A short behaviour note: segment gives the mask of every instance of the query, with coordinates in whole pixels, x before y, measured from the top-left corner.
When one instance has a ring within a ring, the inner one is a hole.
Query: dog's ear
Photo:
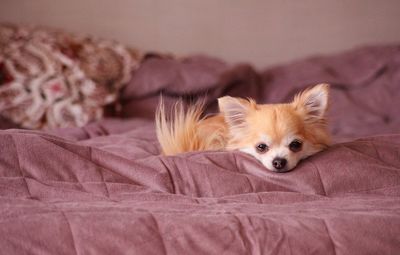
[[[223,96],[225,97],[218,98],[218,103],[220,112],[222,113],[228,125],[231,130],[241,129],[245,127],[246,123],[246,117],[250,109],[254,109],[256,105],[255,102],[251,99],[246,100],[246,99],[237,98],[228,96]]]
[[[310,123],[317,122],[325,119],[325,115],[328,107],[329,91],[329,84],[318,84],[313,87],[306,90],[296,95],[292,103],[296,111],[301,114],[304,118],[304,120]]]

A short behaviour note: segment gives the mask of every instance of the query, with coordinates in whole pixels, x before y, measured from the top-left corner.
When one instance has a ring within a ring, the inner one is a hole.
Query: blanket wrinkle
[[[379,118],[383,118],[383,123],[387,122],[385,120],[385,119],[389,118],[385,115],[382,116],[381,109],[375,107],[375,106],[370,105],[368,104],[370,103],[365,100],[358,98],[361,96],[357,95],[354,95],[354,93],[346,93],[345,95],[347,96],[348,100],[353,102],[354,108],[359,108],[363,110],[366,114],[372,116],[370,117],[375,117],[379,119]]]
[[[106,191],[106,195],[109,199],[110,197],[110,193],[106,182],[105,181],[103,171],[99,171],[101,170],[98,171],[100,176],[101,176],[101,180],[104,185]],[[93,161],[92,154],[92,149],[93,148],[89,147],[89,155],[90,161]],[[97,167],[96,169],[98,169]]]
[[[62,148],[62,149],[70,152],[80,157],[82,157],[82,159],[86,161],[90,161],[90,157],[89,159],[68,149],[67,148],[60,145],[55,142],[51,142],[50,140],[42,140],[46,143],[47,142],[51,143],[56,146]],[[74,171],[73,174],[70,176],[73,176],[75,181],[61,181],[64,182],[74,183],[80,186],[83,191],[86,189],[84,187],[79,178]],[[40,179],[32,176],[33,177],[27,177],[29,178],[40,183],[44,185],[48,185],[40,181]],[[47,180],[51,182],[54,181],[58,181],[49,179],[51,180]],[[55,171],[56,171],[56,169],[52,169]],[[60,180],[59,182],[61,182]]]
[[[322,221],[325,227],[326,231],[327,234],[329,238],[332,245],[332,251],[334,255],[337,255],[336,249],[336,245],[330,233],[328,226],[326,222],[326,219],[322,219]]]
[[[48,201],[48,198],[44,199],[40,195],[40,193],[36,193],[34,192],[38,187],[43,186],[49,189],[56,189],[60,192],[68,193],[73,193],[77,194],[82,193],[89,195],[91,199],[98,199],[102,200],[107,199],[111,201],[113,200],[104,196],[104,193],[98,194],[94,193],[93,191],[87,190],[86,189],[83,184],[79,184],[75,182],[66,182],[76,184],[81,187],[80,188],[80,189],[67,188],[67,187],[59,185],[61,183],[67,183],[63,181],[61,182],[55,182],[59,184],[57,185],[52,185],[53,181],[43,182],[37,179],[29,177],[24,177],[27,179],[27,183],[31,183],[31,185],[37,187],[35,188],[31,188],[32,193],[31,194],[32,199],[34,199],[40,201]],[[47,196],[52,194],[46,194]]]
[[[254,193],[248,193],[237,195],[225,196],[221,199],[231,200],[235,203],[239,203],[250,204],[256,202],[260,204],[286,204],[286,203],[290,204],[299,203],[303,204],[317,200],[329,199],[328,197],[317,194],[304,194],[300,192],[290,191],[272,191],[274,192],[266,191],[261,191]],[[281,196],[287,198],[283,201],[278,200]],[[257,199],[253,200],[246,197],[252,197],[257,196]],[[275,200],[268,199],[271,197],[277,198]]]
[[[327,196],[327,197],[329,196],[326,191],[324,184],[322,180],[321,173],[320,175],[319,169],[315,163],[311,161],[310,162],[310,163],[314,168],[315,169],[319,179],[323,193],[319,195]]]
[[[228,152],[219,152],[217,152],[222,154],[220,155],[225,155],[227,154],[233,157],[234,167],[235,168],[228,168],[222,165],[216,160],[212,159],[214,158],[207,154],[206,154],[204,158],[207,159],[207,164],[204,166],[207,167],[210,163],[219,168],[220,168],[220,171],[226,171],[233,172],[236,174],[243,176],[246,180],[251,188],[251,190],[247,192],[254,193],[258,192],[253,183],[250,179],[248,175],[245,174],[240,172],[240,170],[237,165],[236,155],[232,153]]]
[[[366,75],[365,76],[361,76],[358,81],[355,81],[351,87],[351,89],[357,89],[355,90],[364,89],[372,84],[377,80],[379,79],[387,73],[389,69],[389,59],[388,61],[384,63],[380,63],[378,67],[377,65],[370,73],[366,73]]]
[[[171,244],[169,243],[176,241],[180,236],[184,236],[184,234],[183,233],[179,234],[173,233],[175,231],[160,231],[159,225],[155,217],[152,212],[148,212],[147,211],[143,212],[147,215],[150,215],[151,222],[153,222],[152,226],[153,225],[157,222],[156,229],[158,231],[154,231],[152,227],[152,229],[151,236],[145,239],[140,241],[136,246],[138,249],[138,251],[141,251],[144,246],[154,243],[155,244],[151,246],[152,253],[149,254],[161,254],[159,251],[155,253],[156,249],[158,250],[163,250],[164,252],[163,254],[169,254],[165,252],[168,250],[167,249],[167,243]],[[157,240],[161,239],[162,244],[160,248],[159,242],[155,243],[154,232],[156,232],[158,237]],[[175,245],[176,247],[176,243],[175,242],[172,246],[173,249]],[[171,229],[174,230],[174,228]]]
[[[262,200],[258,194],[256,189],[255,187],[247,175],[243,175],[247,178],[246,179],[251,187],[252,191],[251,192],[255,194],[261,204],[262,202]],[[230,154],[233,159],[235,167],[239,171],[240,167],[239,169],[236,156],[236,154]]]
[[[368,191],[376,191],[384,189],[388,189],[393,188],[400,187],[400,185],[395,185],[391,186],[379,187],[374,188],[374,187],[366,189],[356,190],[352,191],[348,191],[344,194],[353,193],[358,193]]]
[[[256,242],[253,242],[253,247],[257,247],[257,254],[266,254],[266,250],[270,250],[270,247],[265,247],[264,242],[264,241],[260,241]],[[245,217],[247,218],[250,226],[250,231],[257,232],[261,231],[261,229],[249,216]],[[280,243],[284,236],[283,230],[282,232],[280,228],[279,230],[279,236],[282,238],[279,238],[277,243]],[[268,232],[264,238],[266,238],[268,241]],[[254,248],[253,249],[254,251]]]
[[[159,185],[153,187],[152,183],[150,187],[147,180],[148,172],[158,172],[150,166],[136,162],[133,164],[136,168],[131,168],[132,172],[127,172],[123,174],[112,167],[109,163],[110,162],[103,160],[101,157],[93,159],[93,163],[97,166],[102,166],[111,173],[121,177],[126,181],[131,184],[138,185],[151,188],[155,190],[158,190],[162,192],[167,191],[168,193],[169,187],[163,187]],[[123,163],[124,165],[128,166],[133,162],[127,159],[114,154],[109,153],[108,156],[111,156],[111,158],[118,158],[119,163]],[[143,169],[143,168],[147,170],[147,173],[141,178],[133,173],[140,168]],[[93,151],[98,152],[100,154],[104,154],[104,151],[99,150],[93,147]],[[139,177],[135,179],[134,176]]]
[[[216,197],[218,193],[217,192],[218,188],[215,188],[216,185],[213,185],[212,181],[214,177],[214,176],[209,174],[210,170],[214,170],[212,169],[206,165],[205,164],[204,169],[207,171],[204,171],[204,185],[205,183],[203,190],[207,190],[208,191],[207,194],[203,194],[205,193],[203,192],[196,193],[196,196]],[[193,177],[193,182],[195,186],[195,190],[200,190],[200,186],[194,178]],[[225,185],[224,182],[223,184],[219,184],[221,185]]]
[[[13,135],[11,133],[10,137],[12,138],[12,144],[14,148],[15,156],[16,154],[17,164],[17,168],[19,171],[22,178],[24,182],[26,187],[26,191],[28,192],[29,196],[33,196],[29,188],[29,186],[21,167],[18,151],[18,148],[15,140]]]
[[[375,143],[372,141],[370,141],[370,143],[372,147],[375,151],[375,156],[376,154],[377,158],[380,162],[385,164],[393,168],[395,168],[395,165],[390,164],[386,161],[383,160],[380,154],[380,153],[377,148]],[[399,149],[398,151],[400,151]]]
[[[380,109],[375,108],[367,103],[362,99],[359,99],[359,97],[361,96],[352,94],[350,91],[344,91],[343,94],[349,102],[349,107],[355,109],[359,109],[365,112],[365,114],[369,116],[371,118],[381,119],[382,117],[382,113],[378,110]]]
[[[52,143],[52,144],[57,146],[72,153],[86,161],[94,163],[93,159],[92,161],[91,152],[92,152],[91,147],[87,146],[83,148],[88,149],[89,153],[89,157],[87,158],[80,154],[75,152],[71,149],[71,150],[66,147],[59,144],[55,141],[53,140],[44,139],[43,141]],[[90,192],[84,187],[83,183],[87,183],[89,182],[82,182],[79,178],[79,177],[75,175],[75,172],[73,172],[76,181],[70,181],[62,180],[64,181],[50,180],[46,181],[49,182],[64,182],[74,183],[80,186],[81,190],[80,191],[95,195],[97,196],[99,194],[94,194]],[[102,183],[104,184],[106,192],[106,196],[110,199],[107,184],[104,182],[103,171],[98,171],[102,179]],[[47,185],[52,186],[48,184],[40,181],[38,178],[32,178],[34,177],[30,178],[35,181],[44,185]],[[91,183],[97,183],[92,181]],[[100,167],[99,165],[96,166]]]
[[[104,126],[100,124],[100,125],[95,126],[95,128],[93,128],[93,125],[89,125],[82,127],[82,131],[86,134],[84,134],[86,138],[86,139],[99,136],[104,136],[109,135],[108,131],[107,130]]]
[[[269,253],[270,255],[276,254],[283,250],[287,250],[286,242],[290,243],[289,242],[290,238],[287,238],[283,229],[283,228],[282,224],[278,224],[277,230],[278,240],[276,241],[273,242],[275,243],[271,246],[273,247],[268,247]],[[265,254],[265,252],[263,253],[259,253],[261,254]],[[286,248],[281,248],[284,247]]]
[[[384,164],[387,168],[397,172],[399,170],[396,166],[396,165],[391,164],[386,161],[383,161],[381,157],[379,155],[378,151],[375,146],[375,143],[372,141],[368,143],[372,146],[370,147],[375,150],[375,153],[376,157],[373,156],[356,149],[346,143],[347,144],[342,144],[341,146],[346,149],[356,153],[374,161],[380,162],[380,163]],[[393,148],[396,149],[398,148]],[[396,150],[399,151],[400,151],[400,150]]]
[[[46,180],[46,182],[41,183],[40,180],[32,177],[26,176],[25,178],[34,180],[44,185],[48,185],[51,186],[50,183],[53,183],[57,185],[64,183],[71,184],[75,184],[79,185],[79,184],[78,182],[63,180]],[[99,181],[81,181],[80,183],[83,184],[102,184],[103,187],[103,181],[101,180]],[[114,184],[127,184],[129,183],[123,182],[111,181],[107,181],[107,183]],[[23,179],[23,177],[2,177],[2,179]]]
[[[256,193],[257,191],[257,190],[253,184],[250,180],[248,176],[246,175],[244,175],[244,176],[248,183],[251,188],[251,192],[250,190],[251,193]]]
[[[161,163],[165,168],[168,174],[168,176],[170,180],[172,188],[171,193],[176,194],[177,194],[176,187],[176,185],[173,177],[170,170],[169,169],[166,163],[165,164],[165,159],[161,157],[159,159]]]
[[[119,172],[115,171],[111,168],[104,167],[104,163],[103,165],[97,163],[96,159],[92,158],[91,160],[87,157],[83,156],[82,154],[77,152],[72,149],[68,149],[68,147],[64,145],[66,145],[66,144],[74,146],[71,148],[80,148],[78,149],[84,148],[85,150],[98,151],[95,147],[90,149],[90,146],[74,145],[67,141],[63,141],[59,139],[55,140],[50,140],[46,139],[42,141],[47,141],[64,150],[70,151],[70,152],[88,162],[88,163],[93,164],[98,168],[107,170],[122,177],[126,180],[130,180],[131,185],[132,184],[138,185],[141,183],[136,182],[132,182],[133,180],[127,176],[121,175]],[[126,160],[125,158],[121,158],[119,156],[113,155],[111,156],[120,158],[120,162],[121,161]],[[37,138],[34,135],[33,139]],[[101,151],[102,154],[104,154],[104,151]],[[101,171],[102,174],[105,171]],[[62,144],[59,143],[62,142]],[[74,173],[76,172],[71,172]]]
[[[176,194],[188,196],[192,195],[190,192],[188,195],[187,191],[188,187],[192,186],[194,185],[190,185],[190,181],[188,177],[189,177],[186,173],[185,168],[182,172],[176,160],[178,160],[180,156],[173,156],[171,157],[167,156],[163,156],[162,159],[162,164],[167,167],[169,175],[172,177],[171,187],[172,185],[173,187],[170,191],[174,190]],[[192,193],[196,193],[196,189],[194,186],[194,192]],[[183,168],[186,166],[184,165],[181,167]]]
[[[263,204],[263,200],[260,195],[259,193],[252,193],[255,194],[258,200],[258,204],[259,203]]]
[[[159,224],[156,218],[153,214],[149,212],[150,217],[152,220],[155,227],[156,231],[155,231],[158,236],[160,241],[162,245],[162,248],[163,254],[168,254],[168,251],[167,246],[164,241],[164,237],[166,233],[162,234],[161,234],[162,232],[159,226]]]
[[[77,249],[77,246],[75,242],[75,238],[73,233],[71,225],[65,212],[61,210],[60,211],[61,215],[62,215],[66,222],[66,224],[69,230],[73,246],[73,248],[75,252],[76,255],[80,254],[79,253]]]
[[[256,248],[256,243],[251,240],[255,237],[249,237],[248,235],[252,233],[252,229],[250,228],[251,229],[244,227],[244,226],[240,217],[236,215],[233,215],[233,219],[235,219],[236,223],[235,225],[239,226],[237,230],[239,235],[239,240],[241,241],[242,245],[245,249],[243,250],[245,250],[251,254],[260,254],[260,251],[255,252],[253,249]],[[248,216],[243,218],[247,219],[249,223]],[[252,226],[250,225],[250,227],[254,227]]]
[[[184,177],[188,180],[189,186],[193,187],[193,189],[185,195],[200,197],[204,196],[205,197],[217,197],[218,195],[217,189],[219,185],[226,185],[218,179],[216,179],[214,175],[209,172],[215,170],[214,167],[210,168],[207,164],[201,164],[200,162],[199,166],[202,165],[201,168],[202,169],[201,174],[202,184],[198,180],[197,175],[188,174]],[[185,173],[189,173],[190,166],[187,161],[179,160],[182,162],[182,166],[177,166],[178,171],[184,171]]]
[[[7,180],[14,179],[14,180],[17,179],[22,179],[23,181],[24,177],[2,177],[2,179],[6,180],[6,181],[3,185],[3,183],[0,183],[1,189],[7,189],[9,191],[13,191],[13,193],[18,194],[20,189],[12,186],[8,183],[7,182]],[[29,195],[25,196],[28,197],[29,197]],[[32,199],[34,198],[32,197],[31,197]]]

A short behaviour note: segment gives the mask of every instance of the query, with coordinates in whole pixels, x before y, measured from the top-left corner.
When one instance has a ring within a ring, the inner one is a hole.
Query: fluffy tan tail
[[[200,101],[188,107],[186,111],[182,101],[178,101],[174,106],[171,118],[168,122],[168,117],[165,112],[165,107],[161,97],[160,103],[156,112],[155,120],[157,137],[162,149],[163,155],[173,155],[184,152],[206,150],[215,148],[215,144],[218,144],[221,138],[217,131],[213,134],[205,134],[201,132],[201,123],[203,120],[201,117],[204,106],[204,102]]]

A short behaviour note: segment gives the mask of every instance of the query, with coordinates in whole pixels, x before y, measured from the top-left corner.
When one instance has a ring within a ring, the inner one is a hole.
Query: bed
[[[400,254],[400,45],[389,45],[360,48],[328,56],[319,56],[258,71],[248,64],[230,65],[218,59],[204,56],[194,56],[181,59],[151,56],[144,60],[121,91],[118,112],[81,127],[59,128],[40,130],[20,129],[3,119],[0,134],[0,245],[2,254],[354,254]],[[252,97],[261,103],[288,102],[296,92],[319,82],[331,83],[330,125],[335,141],[330,148],[303,161],[292,172],[280,174],[267,171],[255,159],[240,152],[212,151],[187,153],[175,156],[162,156],[155,136],[153,116],[161,92],[169,106],[180,97],[189,102],[197,98],[205,98],[207,112],[216,111],[216,98],[222,95]]]

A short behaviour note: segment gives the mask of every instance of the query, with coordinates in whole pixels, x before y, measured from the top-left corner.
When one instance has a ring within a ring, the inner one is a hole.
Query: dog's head
[[[330,141],[330,136],[326,124],[326,112],[328,104],[329,85],[325,84],[319,84],[298,94],[291,103],[285,104],[257,104],[251,99],[248,100],[226,96],[218,99],[219,107],[229,128],[230,137],[227,148],[229,149],[242,151],[251,155],[258,159],[267,168],[272,171],[279,172],[286,172],[291,170],[297,165],[299,161],[322,150],[327,147]]]

